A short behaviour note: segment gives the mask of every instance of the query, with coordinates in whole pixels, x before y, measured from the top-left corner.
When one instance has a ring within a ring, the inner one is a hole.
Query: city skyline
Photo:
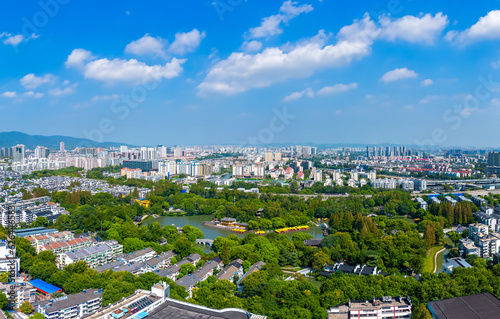
[[[494,139],[499,115],[500,98],[497,81],[500,11],[495,10],[495,4],[483,1],[470,8],[458,8],[444,2],[381,1],[339,5],[328,1],[279,1],[271,3],[255,1],[219,1],[192,4],[188,2],[167,4],[157,1],[139,5],[130,1],[99,6],[54,0],[47,5],[22,6],[14,3],[2,4],[2,12],[9,12],[0,31],[0,67],[4,72],[0,80],[0,110],[2,117],[16,119],[2,123],[1,131],[20,131],[35,135],[63,135],[136,145],[293,144],[396,144],[446,147],[455,146],[499,147],[499,143]]]

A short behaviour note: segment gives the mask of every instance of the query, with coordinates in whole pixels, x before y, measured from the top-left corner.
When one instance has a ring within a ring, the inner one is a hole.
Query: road
[[[462,191],[456,191],[456,190],[446,193],[466,193],[471,195],[472,196],[482,196],[490,194],[488,193],[496,194],[500,194],[500,189],[495,189],[497,190],[482,190]],[[426,195],[432,195],[430,194],[428,194],[416,193],[411,196],[416,197],[420,197]],[[432,194],[437,194],[438,193],[434,193]]]

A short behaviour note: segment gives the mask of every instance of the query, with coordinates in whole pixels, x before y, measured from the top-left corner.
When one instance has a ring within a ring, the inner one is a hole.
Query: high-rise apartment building
[[[500,152],[490,152],[488,155],[488,166],[493,167],[499,167],[500,165]]]
[[[65,143],[64,142],[60,142],[60,152],[65,152]]]
[[[266,153],[265,154],[265,162],[269,162],[273,161],[273,153],[269,152],[268,152]]]
[[[35,158],[39,159],[43,158],[47,158],[48,154],[48,149],[45,147],[41,146],[37,146],[35,149]]]
[[[13,147],[13,162],[21,162],[24,160],[25,156],[25,146],[21,144],[19,144]]]

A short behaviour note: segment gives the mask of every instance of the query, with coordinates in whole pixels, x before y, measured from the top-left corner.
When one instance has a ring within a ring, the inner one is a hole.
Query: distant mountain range
[[[64,142],[66,150],[71,150],[77,147],[118,147],[122,145],[131,146],[123,143],[106,142],[100,143],[87,139],[64,136],[53,136],[31,135],[21,132],[13,131],[11,132],[0,132],[0,148],[5,147],[11,147],[17,144],[23,144],[28,149],[33,149],[37,146],[44,146],[50,149],[59,150],[60,142]]]

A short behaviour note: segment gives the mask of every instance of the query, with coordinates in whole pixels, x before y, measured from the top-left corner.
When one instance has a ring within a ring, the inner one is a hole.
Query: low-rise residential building
[[[430,197],[431,204],[437,204],[437,205],[441,204],[441,201],[436,197]]]
[[[20,258],[16,257],[16,250],[15,246],[10,246],[7,240],[0,240],[0,272],[9,272],[16,276],[19,274],[20,268]]]
[[[472,201],[463,195],[459,195],[461,196],[458,196],[458,201],[461,202],[468,202],[472,203]]]
[[[463,238],[459,240],[459,246],[458,244],[460,254],[465,257],[466,256],[470,254],[476,255],[476,256],[480,257],[480,253],[479,249],[476,245],[475,247],[474,241],[469,238]]]
[[[61,266],[63,267],[72,263],[83,260],[92,268],[107,264],[115,260],[122,250],[123,246],[114,241],[115,240],[101,243],[97,245],[61,254]],[[121,247],[119,249],[116,244],[117,244]]]
[[[472,196],[471,199],[474,204],[479,207],[480,207],[487,204],[487,201],[484,199],[478,196]]]
[[[417,197],[416,200],[419,206],[419,208],[421,208],[425,210],[429,209],[428,208],[428,204],[423,198],[419,197]]]
[[[490,232],[488,225],[482,224],[477,223],[475,224],[469,224],[469,239],[459,239],[459,250],[462,255],[465,256],[469,254],[474,254],[480,257],[485,258],[489,258],[500,251],[500,234],[496,232]]]
[[[471,268],[472,266],[464,259],[460,257],[455,257],[457,258],[453,258],[447,259],[445,263],[443,263],[443,271],[449,274],[451,274],[455,268]]]
[[[135,275],[138,275],[151,271],[151,269],[146,263],[142,262],[136,262],[134,263],[129,263],[119,266],[115,271],[119,272],[124,271],[129,272]]]
[[[146,264],[153,270],[163,269],[169,266],[172,258],[175,254],[171,251],[167,251],[146,261]]]
[[[242,277],[244,272],[243,267],[243,260],[239,259],[238,259],[231,262],[221,271],[216,276],[217,280],[226,280],[233,281],[233,279],[238,278],[238,279]]]
[[[372,185],[374,188],[381,189],[396,189],[397,185],[397,180],[395,179],[376,179],[372,181]]]
[[[176,281],[180,271],[180,266],[184,264],[190,263],[194,265],[195,265],[201,260],[201,256],[199,254],[195,253],[186,257],[174,264],[169,266],[166,268],[162,270],[156,270],[155,273],[159,275],[161,277],[166,277],[174,281]]]
[[[454,208],[457,202],[457,200],[456,200],[450,196],[445,196],[445,201],[452,204],[453,206]]]
[[[38,253],[45,250],[53,252],[56,256],[57,260],[59,260],[61,255],[66,252],[73,251],[89,247],[93,244],[93,240],[89,237],[79,237],[81,238],[76,238],[66,241],[60,241],[48,243],[44,245],[38,247]]]
[[[119,318],[122,319],[131,318],[129,319],[143,318],[147,316],[157,308],[169,299],[170,293],[170,286],[164,282],[160,282],[153,285],[150,290],[137,289],[131,296],[123,298],[119,301],[106,307],[101,309],[97,312],[85,318],[88,319],[115,319]]]
[[[118,260],[112,262],[96,267],[96,271],[99,273],[101,273],[108,270],[118,271],[118,269],[122,266],[126,264],[126,263],[123,259],[119,258]]]
[[[247,272],[246,272],[241,276],[237,282],[238,291],[240,291],[241,292],[243,288],[243,283],[244,279],[248,277],[249,275],[253,273],[261,270],[265,265],[266,264],[262,261],[258,261],[260,262],[257,262],[250,267]]]
[[[220,257],[214,257],[197,270],[190,274],[186,275],[178,280],[176,283],[177,285],[185,287],[185,288],[189,295],[189,297],[192,297],[192,291],[194,287],[195,287],[197,283],[206,280],[210,276],[214,274],[214,270],[221,270],[223,266],[223,263]]]
[[[334,272],[341,272],[345,274],[361,275],[366,276],[379,274],[377,266],[359,265],[348,265],[342,262],[332,265],[326,265],[324,268],[325,271],[320,274],[328,276]]]
[[[156,255],[156,252],[150,247],[146,247],[146,248],[138,250],[135,251],[124,255],[123,258],[126,262],[130,263],[143,262],[149,259],[150,259]]]
[[[485,225],[486,225],[494,231],[499,232],[500,230],[500,215],[496,213],[493,213],[493,210],[484,210],[482,211],[476,212],[474,215],[479,222]]]
[[[78,319],[96,312],[101,306],[102,298],[102,290],[94,289],[87,289],[80,293],[65,296],[55,299],[45,300],[38,303],[37,309],[40,314],[44,315],[46,319]]]
[[[355,319],[353,318],[361,319],[380,318],[403,319],[410,319],[412,312],[412,303],[409,297],[399,297],[394,298],[387,296],[388,297],[374,298],[369,301],[350,301],[344,304],[340,304],[328,310],[327,311],[329,319]]]
[[[17,282],[12,284],[10,283],[0,283],[0,291],[10,298],[13,295],[8,293],[13,290],[10,289],[14,286],[15,296],[12,300],[14,308],[19,308],[24,302],[28,302],[33,305],[36,301],[36,297],[38,294],[36,288],[28,282]]]

